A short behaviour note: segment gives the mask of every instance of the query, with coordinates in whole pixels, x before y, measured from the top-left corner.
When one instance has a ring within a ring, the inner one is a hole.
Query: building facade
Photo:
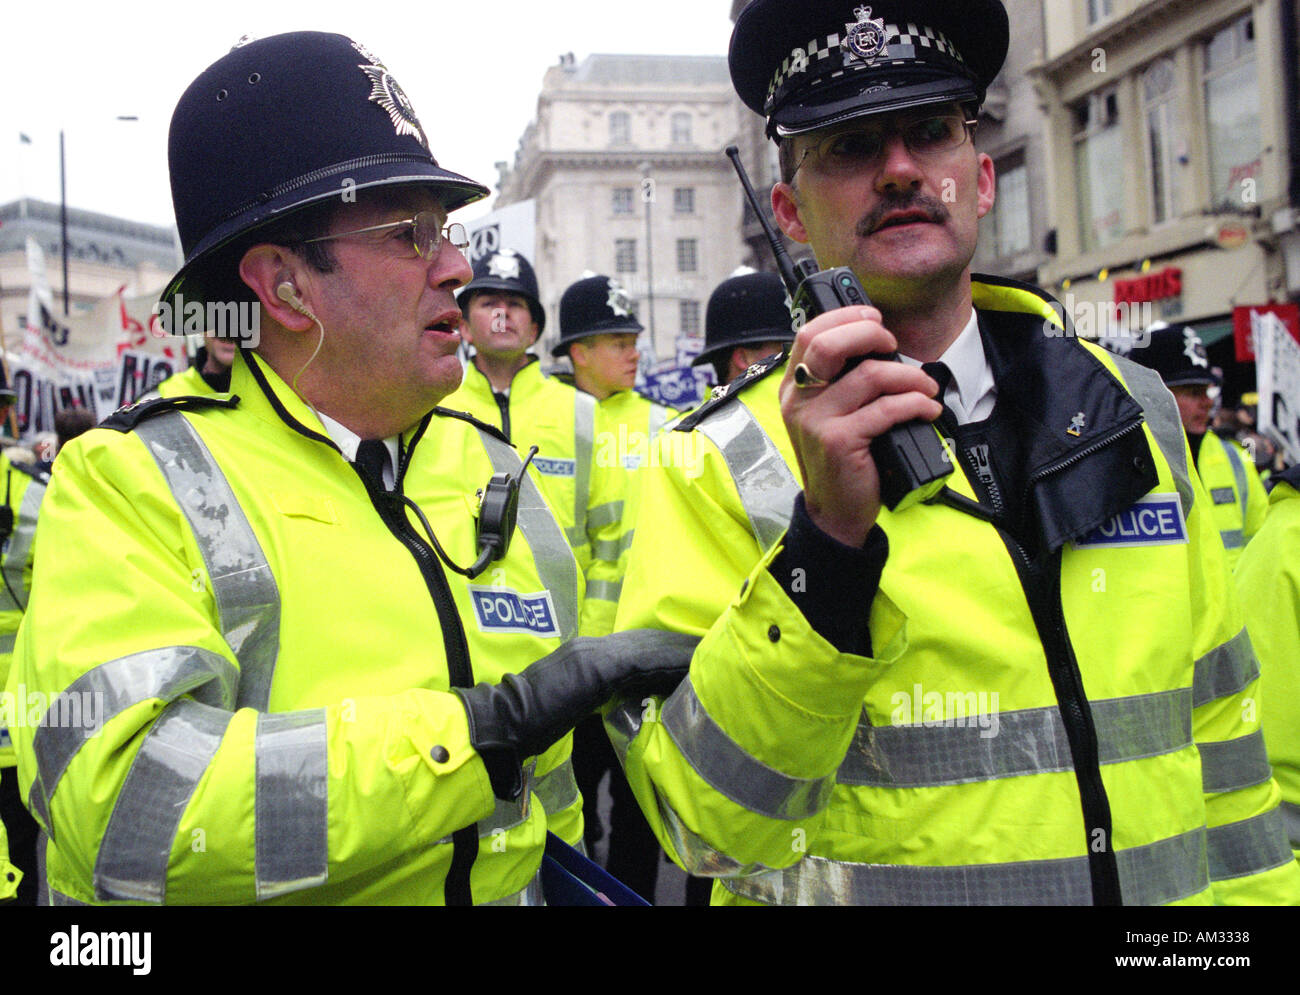
[[[161,290],[180,262],[175,230],[75,208],[68,208],[69,307],[72,311],[101,302],[125,285],[128,296]],[[6,343],[12,347],[22,336],[31,282],[26,249],[27,238],[33,238],[44,253],[47,280],[57,309],[61,311],[63,290],[60,205],[34,199],[21,199],[0,206],[0,316]]]
[[[1038,269],[1040,281],[1060,296],[1068,311],[1102,331],[1159,320],[1192,325],[1208,345],[1212,362],[1225,370],[1228,401],[1253,387],[1253,368],[1235,361],[1231,332],[1234,307],[1297,299],[1300,287],[1293,191],[1295,180],[1296,11],[1292,0],[1043,0],[1046,53],[1030,73],[1047,116],[1047,162],[1055,255]]]
[[[548,344],[559,335],[558,306],[563,289],[589,271],[615,275],[632,298],[657,360],[673,360],[679,339],[702,337],[705,308],[711,289],[744,261],[738,182],[722,148],[737,139],[739,119],[724,57],[593,54],[579,63],[569,54],[545,73],[536,116],[523,135],[513,165],[501,169],[497,207],[531,199],[536,203],[536,248],[533,256],[543,303],[551,317],[545,336]]]

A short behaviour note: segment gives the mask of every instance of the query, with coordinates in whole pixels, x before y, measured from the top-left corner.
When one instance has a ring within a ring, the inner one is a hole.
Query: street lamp
[[[65,316],[69,316],[69,279],[66,180],[65,137],[64,129],[60,128],[59,136],[61,201],[60,206],[61,243],[63,293],[63,311]],[[114,120],[135,122],[139,120],[137,115],[117,115]]]
[[[653,258],[652,243],[652,206],[655,200],[655,181],[649,174],[652,166],[649,161],[644,161],[638,166],[642,176],[641,185],[642,199],[645,205],[647,285],[648,297],[648,322],[651,350],[657,363],[658,357],[657,343],[655,335],[654,306]]]

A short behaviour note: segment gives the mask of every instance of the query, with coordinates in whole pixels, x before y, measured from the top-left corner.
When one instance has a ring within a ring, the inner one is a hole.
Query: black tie
[[[370,439],[361,441],[358,447],[355,461],[365,475],[381,489],[386,489],[384,482],[384,472],[388,464],[389,456],[388,448],[382,440]]]
[[[943,414],[942,419],[951,427],[957,426],[958,422],[955,414],[945,401],[946,392],[953,379],[951,371],[946,364],[940,361],[922,364],[922,370],[939,384],[939,389],[936,399],[943,405]]]

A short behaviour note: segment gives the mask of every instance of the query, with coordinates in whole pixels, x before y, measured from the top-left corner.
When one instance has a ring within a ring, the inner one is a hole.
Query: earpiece
[[[306,315],[310,315],[310,311],[302,301],[292,283],[285,280],[276,286],[276,295],[295,310]]]

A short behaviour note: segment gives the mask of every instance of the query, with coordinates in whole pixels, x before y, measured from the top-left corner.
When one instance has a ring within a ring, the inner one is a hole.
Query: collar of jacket
[[[241,349],[236,353],[231,376],[231,391],[242,399],[240,407],[266,422],[287,427],[301,435],[330,447],[342,457],[339,447],[329,436],[315,411],[292,390],[267,363],[255,354]],[[415,445],[423,435],[432,415],[432,411],[424,416],[414,431],[402,433],[402,449],[397,476],[400,481]]]
[[[1143,409],[1105,364],[1075,340],[1075,331],[1062,305],[1037,288],[1001,278],[972,276],[972,294],[983,342],[998,387],[997,416],[1014,421],[1025,441],[1026,487],[1042,550],[1052,552],[1123,511],[1158,485],[1158,472],[1143,431]]]
[[[534,375],[539,379],[543,378],[539,358],[531,353],[525,353],[526,362],[513,376],[509,389],[513,392],[520,378],[526,375]],[[481,388],[486,388],[489,394],[497,393],[495,389],[484,372],[476,364],[472,356],[466,366],[462,387],[467,383],[474,383],[469,378],[476,376]]]

